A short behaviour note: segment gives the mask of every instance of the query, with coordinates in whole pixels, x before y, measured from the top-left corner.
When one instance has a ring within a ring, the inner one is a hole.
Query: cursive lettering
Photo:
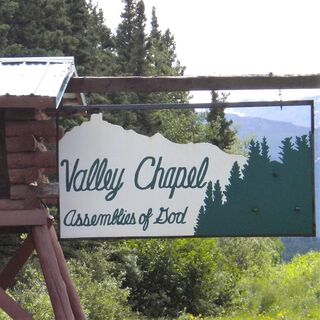
[[[189,170],[185,167],[170,167],[166,169],[162,167],[162,163],[163,157],[159,157],[157,161],[153,156],[148,156],[143,159],[138,166],[135,173],[134,182],[136,187],[141,190],[151,189],[152,190],[157,187],[161,189],[166,188],[170,189],[169,199],[171,199],[174,195],[176,189],[181,188],[202,188],[208,183],[204,181],[208,169],[209,163],[209,158],[207,157],[204,158],[199,168],[193,167]],[[145,170],[153,170],[152,179],[146,183],[143,183],[140,178],[141,174]]]
[[[122,181],[123,176],[125,169],[121,169],[117,168],[113,169],[108,166],[108,159],[105,158],[101,160],[97,158],[91,165],[88,169],[79,169],[79,163],[80,161],[78,157],[72,167],[69,160],[67,159],[62,160],[60,164],[62,168],[65,166],[66,187],[66,191],[69,192],[72,190],[76,192],[83,191],[101,191],[105,190],[108,191],[105,197],[106,202],[114,199],[119,191],[122,187],[124,183]]]
[[[98,226],[121,225],[135,225],[136,223],[135,212],[129,213],[125,210],[123,208],[119,209],[118,208],[111,214],[96,214],[90,215],[86,213],[83,214],[79,213],[74,209],[69,211],[66,215],[63,220],[64,225],[70,227],[83,227]]]

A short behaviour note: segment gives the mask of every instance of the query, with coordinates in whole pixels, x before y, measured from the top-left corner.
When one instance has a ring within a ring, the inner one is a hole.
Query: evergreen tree
[[[213,107],[215,108],[211,108],[207,115],[207,120],[206,118],[208,124],[206,136],[206,140],[211,143],[217,146],[222,150],[229,150],[231,146],[235,141],[236,137],[236,132],[231,128],[232,120],[226,120],[223,108],[219,108]],[[218,102],[219,98],[216,92],[212,91],[212,103]],[[224,101],[225,97],[222,98]]]
[[[146,53],[147,55],[146,46],[146,41],[145,24],[146,20],[145,13],[145,9],[143,1],[139,1],[136,6],[136,15],[134,20],[135,26],[133,35],[133,39],[134,45],[131,60],[134,67],[133,71],[133,75],[145,75],[147,67],[146,66]]]
[[[113,59],[111,30],[105,26],[102,10],[98,11],[97,6],[94,6],[91,1],[87,4],[85,0],[51,0],[45,1],[37,0],[23,1],[0,2],[0,37],[3,36],[2,46],[0,49],[2,55],[11,56],[74,56],[78,73],[96,75],[102,74],[107,75],[112,73]]]
[[[168,29],[163,36],[159,28],[155,10],[153,8],[152,19],[152,28],[149,36],[146,35],[145,28],[145,22],[144,5],[143,1],[136,2],[129,0],[124,1],[124,9],[121,15],[122,20],[118,27],[116,37],[116,42],[117,62],[120,74],[133,75],[179,75],[183,73],[183,69],[176,59],[174,38]],[[183,137],[188,137],[187,143],[191,140],[193,130],[189,130],[195,123],[195,118],[192,110],[161,110],[157,111],[136,111],[132,112],[126,111],[109,113],[106,117],[108,121],[122,125],[125,129],[132,129],[138,132],[149,136],[159,132],[163,133],[166,137],[175,141],[185,141]],[[188,95],[182,91],[177,93],[155,93],[151,94],[135,93],[129,93],[113,95],[112,100],[115,103],[159,103],[186,102]],[[185,127],[185,119],[189,119]],[[182,124],[176,123],[180,119]],[[174,128],[174,132],[169,128]]]
[[[156,41],[160,41],[161,37],[161,33],[159,30],[158,17],[157,19],[156,13],[156,9],[153,5],[152,9],[151,20],[151,27],[150,36],[150,40]]]
[[[133,60],[132,57],[134,50],[134,36],[135,32],[134,23],[136,19],[136,0],[121,0],[124,4],[124,8],[121,14],[121,22],[118,26],[115,39],[116,43],[117,60],[118,70],[117,74],[123,74],[132,75],[134,72],[134,66],[131,64]]]
[[[154,6],[152,10],[151,27],[150,35],[147,40],[147,69],[147,75],[162,76],[180,76],[184,74],[185,68],[181,66],[181,65],[175,53],[176,47],[175,39],[168,28],[163,35],[159,29],[159,25]],[[154,97],[153,101],[159,101],[168,103],[173,102],[188,102],[188,93],[183,92],[174,93],[156,94],[150,95]]]
[[[9,43],[9,34],[12,27],[12,22],[17,11],[19,7],[19,4],[14,0],[1,0],[0,3],[0,42],[1,44],[0,49],[0,53],[3,57],[6,53]]]
[[[115,58],[113,54],[114,46],[113,37],[110,30],[105,24],[103,13],[101,9],[98,9],[97,5],[93,5],[91,0],[87,4],[85,0],[66,0],[67,6],[67,13],[70,21],[71,29],[71,41],[67,43],[65,54],[75,56],[77,70],[80,75],[85,75],[89,74],[96,75],[113,75],[115,71]],[[95,102],[100,103],[101,101]]]
[[[136,2],[135,0],[123,0],[124,8],[121,14],[121,22],[118,27],[115,38],[115,48],[117,59],[116,58],[117,70],[116,68],[117,75],[131,75],[140,76],[145,75],[146,69],[146,45],[145,22],[146,20],[144,10],[144,5],[143,1]],[[148,112],[144,111],[118,111],[105,114],[105,119],[112,123],[118,124],[127,129],[131,129],[135,131],[149,136],[159,131],[161,123],[155,111]],[[114,103],[134,104],[147,102],[147,95],[139,93],[129,93],[110,95],[110,99]]]
[[[69,26],[66,13],[65,1],[53,0],[44,1],[36,0],[29,1],[9,1],[9,3],[2,1],[0,9],[0,15],[4,20],[0,22],[5,26],[4,28],[6,36],[5,48],[2,43],[2,53],[7,56],[29,56],[62,55],[64,46],[65,34],[69,30]]]

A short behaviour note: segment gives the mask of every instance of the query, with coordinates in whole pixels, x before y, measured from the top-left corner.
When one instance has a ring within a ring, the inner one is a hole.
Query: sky
[[[164,32],[168,27],[176,39],[176,50],[178,58],[186,68],[185,76],[193,76],[267,74],[271,72],[275,75],[288,74],[309,74],[320,73],[320,58],[319,23],[320,1],[316,0],[200,0],[195,1],[171,0],[144,0],[148,20],[146,25],[150,25],[151,9],[155,6],[160,27]],[[96,2],[103,11],[108,26],[115,32],[120,20],[120,15],[123,8],[122,0],[101,0]],[[193,102],[210,102],[210,93],[193,92]],[[229,101],[235,101],[244,100],[244,93],[233,91],[229,97]],[[260,92],[253,91],[245,93],[249,100],[259,100],[262,96]],[[279,99],[279,92],[275,90],[262,95],[268,99],[275,100]],[[293,98],[292,94],[282,93],[282,99],[288,99]],[[298,95],[307,95],[300,91]]]
[[[319,0],[209,0],[186,1],[180,0],[144,0],[149,24],[152,6],[156,7],[159,25],[162,30],[170,29],[176,39],[178,59],[187,67],[185,75],[254,74],[252,73],[267,74],[271,72],[275,74],[315,73],[320,72],[319,14],[320,10],[320,4]],[[99,0],[98,5],[103,9],[107,24],[114,32],[119,22],[123,5],[121,0]]]

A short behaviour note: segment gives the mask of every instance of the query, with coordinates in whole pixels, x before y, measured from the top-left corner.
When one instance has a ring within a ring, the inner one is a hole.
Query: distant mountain
[[[226,118],[233,121],[233,125],[238,132],[239,139],[245,139],[252,138],[259,141],[261,141],[265,136],[270,149],[270,154],[272,159],[278,159],[282,140],[287,137],[292,137],[292,142],[294,142],[296,136],[300,136],[309,133],[310,128],[305,127],[301,126],[297,126],[293,124],[288,122],[269,120],[256,117],[243,117],[233,114],[226,114]]]
[[[296,254],[302,255],[310,251],[320,251],[320,239],[318,238],[313,238],[293,237],[287,238],[283,237],[281,239],[285,247],[282,257],[284,261],[290,261]]]
[[[297,126],[306,127],[310,127],[312,116],[312,109],[310,105],[289,106],[285,106],[281,107],[279,106],[265,107],[245,107],[228,109],[233,111],[232,113],[238,114],[239,113],[246,117],[254,117],[266,119],[274,121],[278,121],[291,123]],[[313,112],[315,127],[320,127],[320,119],[319,115],[320,107],[320,96],[314,96],[312,97],[303,97],[304,100],[314,101],[314,114]]]

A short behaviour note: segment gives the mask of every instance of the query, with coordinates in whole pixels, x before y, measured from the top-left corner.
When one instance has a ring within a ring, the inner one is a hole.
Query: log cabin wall
[[[39,208],[41,202],[47,205],[56,204],[58,195],[58,186],[50,181],[50,177],[57,173],[56,152],[56,122],[45,111],[38,109],[3,109],[1,112],[0,130],[2,130],[0,145],[1,154],[5,153],[5,157],[0,158],[1,167],[1,181],[0,190],[1,194],[0,205],[0,210],[23,210]],[[63,136],[63,130],[59,129],[59,135]]]
[[[0,110],[0,199],[7,199],[9,196],[9,181],[7,163],[5,137],[5,112],[4,110]]]

